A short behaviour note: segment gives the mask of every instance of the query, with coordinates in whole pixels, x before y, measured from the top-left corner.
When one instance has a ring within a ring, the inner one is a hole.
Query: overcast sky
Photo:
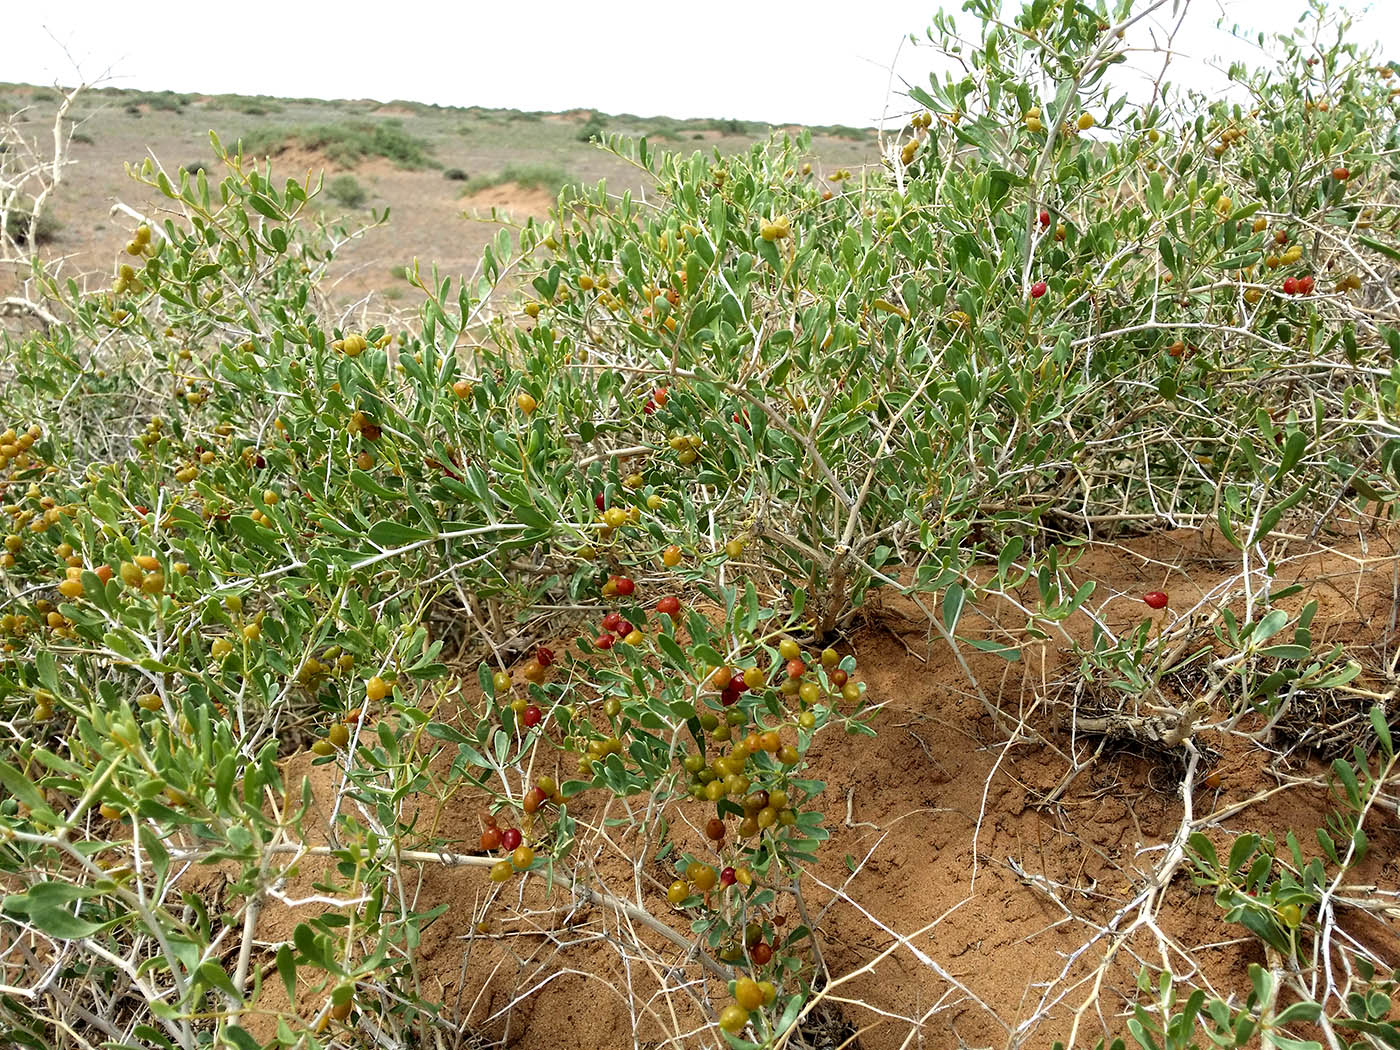
[[[105,0],[33,0],[6,4],[0,80],[48,84],[107,76],[113,86],[212,93],[229,92],[297,97],[394,99],[539,110],[587,109],[680,117],[737,117],[756,121],[867,125],[877,122],[890,94],[891,70],[914,83],[926,83],[932,52],[908,45],[907,33],[923,33],[939,0],[858,0],[839,4],[823,0],[706,0],[700,3],[560,0],[413,0],[377,3],[240,0],[230,3],[135,5]],[[1230,21],[1256,29],[1286,29],[1304,8],[1304,0],[1191,0],[1186,27],[1176,42],[1190,56],[1175,75],[1215,83],[1202,63],[1232,45],[1214,26],[1224,9]],[[1359,39],[1400,41],[1400,0],[1379,0],[1350,4],[1365,26]],[[972,30],[971,16],[959,15],[960,28]],[[956,13],[962,0],[950,0],[942,6]]]

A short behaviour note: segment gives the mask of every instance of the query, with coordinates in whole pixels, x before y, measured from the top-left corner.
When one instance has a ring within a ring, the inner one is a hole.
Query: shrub
[[[1381,896],[1360,867],[1395,798],[1400,765],[1378,689],[1340,693],[1361,671],[1275,576],[1280,540],[1337,526],[1339,507],[1393,514],[1400,476],[1394,303],[1397,101],[1369,56],[1340,41],[1321,49],[1348,102],[1322,109],[1307,70],[1329,27],[1306,23],[1284,41],[1280,72],[1242,70],[1259,112],[1167,93],[1161,110],[1130,110],[1102,76],[1127,49],[1088,6],[1035,3],[1004,16],[990,4],[967,76],[910,90],[921,110],[871,169],[833,191],[802,170],[811,136],[777,137],[727,158],[615,145],[651,182],[644,205],[601,187],[570,191],[555,216],[496,236],[471,281],[432,280],[418,314],[389,326],[334,312],[320,282],[346,232],[302,223],[308,192],[227,155],[216,188],[139,169],[143,190],[171,200],[161,229],[138,228],[109,288],[46,281],[61,318],[2,349],[0,479],[6,494],[0,660],[0,867],[9,994],[0,998],[8,1040],[27,1047],[133,1041],[175,1047],[434,1045],[464,1034],[419,970],[425,929],[477,897],[522,919],[510,941],[601,943],[625,953],[627,992],[644,979],[705,1006],[702,1031],[677,1018],[676,1045],[789,1046],[818,1002],[846,998],[881,944],[909,951],[939,990],[929,1011],[906,1019],[911,1046],[936,1010],[993,1012],[938,960],[937,938],[879,927],[844,972],[820,942],[837,921],[806,905],[823,872],[831,806],[851,820],[851,793],[826,791],[823,741],[891,728],[843,630],[886,594],[914,604],[967,679],[934,703],[976,703],[997,768],[1052,742],[1030,720],[1044,698],[1000,697],[970,666],[1063,635],[1075,685],[1114,696],[1103,717],[1066,705],[1069,780],[1093,761],[1079,740],[1091,718],[1162,751],[1168,821],[1139,827],[1135,880],[1090,891],[1037,880],[1055,927],[1084,925],[1082,945],[1031,996],[1052,1005],[1013,1029],[1020,1043],[1056,1025],[1124,1023],[1144,1050],[1271,1045],[1321,1050],[1303,1038],[1320,1029],[1367,1047],[1397,1045]],[[1192,808],[1206,732],[1228,734],[1233,757],[1259,745],[1291,703],[1346,694],[1351,753],[1326,771],[1331,800],[1310,834],[1211,840],[1282,787],[1205,816]],[[1068,571],[1088,535],[1112,541],[1181,522],[1209,522],[1239,556],[1237,581],[1175,620],[1090,608],[1097,585]],[[1156,917],[1188,869],[1241,939],[1250,985],[1217,991]],[[528,956],[530,988],[577,969]],[[495,981],[474,940],[461,980]],[[966,46],[940,15],[933,39],[950,54]],[[1136,988],[1109,970],[1126,957],[1144,966]],[[1098,1001],[1100,985],[1121,983],[1128,1003]],[[1368,655],[1377,687],[1387,681],[1387,653]],[[1068,904],[1103,895],[1103,920]]]
[[[3,227],[0,227],[0,235],[28,248],[36,247],[53,241],[62,227],[49,210],[41,211],[37,223],[33,218],[32,210],[22,204],[12,205],[5,213]]]
[[[330,179],[326,187],[326,192],[330,198],[340,205],[346,208],[358,208],[363,206],[368,198],[368,194],[356,178],[352,175],[342,174]]]
[[[140,93],[129,99],[126,107],[129,113],[135,107],[143,105],[153,110],[181,113],[191,100],[189,96],[179,94],[169,91],[149,92]]]
[[[575,137],[579,142],[590,142],[603,136],[606,130],[606,126],[601,115],[594,113],[588,119],[577,131]]]
[[[746,122],[730,118],[732,119],[713,119],[707,122],[707,129],[731,136],[745,136],[751,134],[751,126]]]
[[[499,172],[489,175],[481,175],[470,178],[463,187],[463,195],[470,195],[490,188],[512,182],[524,189],[536,189],[554,193],[574,182],[573,177],[564,169],[545,164],[522,164],[510,163]]]
[[[469,177],[467,172],[460,168],[446,168],[443,173],[443,177],[450,181],[467,181]]]
[[[400,120],[348,121],[343,123],[302,126],[272,126],[247,133],[241,140],[242,147],[248,155],[274,155],[294,145],[325,153],[329,160],[341,166],[352,167],[371,157],[384,157],[402,168],[415,169],[432,165],[431,146],[427,141],[406,131]]]

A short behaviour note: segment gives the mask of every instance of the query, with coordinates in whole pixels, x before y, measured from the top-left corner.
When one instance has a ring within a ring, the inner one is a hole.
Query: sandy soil
[[[908,600],[892,593],[878,600],[847,642],[880,709],[877,738],[827,733],[808,752],[808,774],[829,783],[821,804],[832,838],[800,885],[833,983],[824,1022],[806,1030],[810,1046],[834,1046],[858,1030],[854,1045],[874,1050],[1039,1045],[1063,1037],[1103,963],[1097,1006],[1085,1012],[1081,1034],[1092,1045],[1107,1024],[1120,1033],[1141,962],[1160,963],[1154,938],[1144,929],[1111,954],[1105,930],[1146,885],[1182,820],[1181,763],[1172,755],[1116,744],[1072,730],[1060,682],[1074,669],[1062,643],[1027,650],[1021,663],[973,653],[972,671],[1023,733],[1013,744],[982,709],[963,673]],[[467,1031],[505,1046],[542,1050],[646,1045],[709,1046],[701,1004],[725,1005],[725,990],[673,946],[641,928],[622,929],[611,910],[572,900],[562,883],[549,893],[541,880],[514,880],[498,893],[480,868],[428,864],[407,868],[408,890],[420,910],[446,903],[448,913],[428,927],[415,958],[420,982]],[[1286,726],[1268,749],[1220,731],[1217,710],[1196,740],[1220,781],[1213,789],[1198,779],[1193,805],[1217,843],[1244,831],[1300,835],[1306,851],[1328,805],[1324,777],[1332,754],[1290,748],[1295,730]],[[1307,593],[1281,603],[1292,609],[1309,597],[1319,600],[1318,642],[1337,640],[1368,667],[1393,648],[1395,537],[1372,533],[1333,540],[1333,550],[1285,555],[1276,586],[1302,581]],[[1092,547],[1076,563],[1074,577],[1098,582],[1093,613],[1117,632],[1141,622],[1143,590],[1164,586],[1174,598],[1159,622],[1183,615],[1233,574],[1229,548],[1217,539],[1190,531]],[[1177,970],[1218,996],[1245,995],[1248,963],[1265,961],[1261,946],[1192,883],[1185,865],[1164,892],[1158,921]],[[622,805],[582,797],[570,805],[581,835],[560,878],[592,871],[613,893],[634,899],[627,841],[603,823]],[[1400,823],[1378,809],[1367,826],[1373,849],[1351,882],[1400,886]],[[436,826],[459,851],[474,853],[483,799],[457,797],[435,811]],[[1343,912],[1343,924],[1384,958],[1400,960],[1396,917]],[[641,904],[683,934],[687,922],[663,900],[672,870],[658,864],[645,871]],[[670,814],[680,844],[703,855],[706,806],[691,803]],[[275,945],[318,908],[268,910],[258,939]],[[296,756],[286,766],[293,783],[306,774],[322,801],[337,793],[332,769]],[[262,1008],[286,1005],[276,979],[264,983]],[[781,891],[772,911],[798,923],[795,899]],[[1065,626],[1077,641],[1088,639],[1089,617],[1080,613]],[[464,669],[462,718],[471,717],[474,675]],[[307,992],[297,1006],[311,1017],[325,1000],[323,992]],[[650,966],[622,946],[639,940],[650,948]],[[990,609],[1003,628],[1021,626],[1006,610]],[[1070,779],[1071,755],[1084,769]]]

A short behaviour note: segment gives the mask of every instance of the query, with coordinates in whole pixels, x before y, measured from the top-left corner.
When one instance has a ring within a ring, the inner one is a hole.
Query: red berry
[[[1030,293],[1032,299],[1037,299],[1045,295],[1048,289],[1048,284],[1042,280],[1034,283],[1031,288]]]
[[[786,662],[786,672],[789,678],[800,678],[806,669],[805,663],[800,659],[794,658]]]
[[[725,836],[726,828],[724,821],[718,818],[712,818],[707,822],[705,833],[707,838],[716,841],[722,840]]]
[[[1149,592],[1143,596],[1143,600],[1150,608],[1158,610],[1164,608],[1168,605],[1169,598],[1165,592],[1158,591]]]
[[[618,632],[619,626],[622,622],[622,618],[620,614],[614,611],[605,615],[601,622],[602,629],[612,632]]]
[[[847,672],[843,669],[837,668],[828,675],[829,679],[832,685],[836,688],[841,688],[846,684],[848,677]]]
[[[526,706],[522,714],[521,719],[524,725],[528,728],[532,728],[538,725],[542,720],[543,716],[542,711],[538,705],[531,704]]]
[[[629,621],[624,619],[620,619],[615,628],[615,633],[624,638],[634,630],[634,625]]]
[[[618,577],[616,583],[617,593],[622,596],[630,596],[635,590],[635,583],[629,577]]]
[[[1312,293],[1315,282],[1313,276],[1309,275],[1298,279],[1297,286],[1298,295],[1308,295]]]
[[[600,511],[604,510],[606,507],[605,495],[601,492],[595,495],[595,506]]]
[[[1283,281],[1282,290],[1286,295],[1295,295],[1298,291],[1298,282],[1296,278],[1290,276]]]
[[[1041,209],[1039,213],[1039,219],[1041,226],[1045,227],[1049,225],[1051,220],[1050,213],[1045,209]]]
[[[1349,177],[1349,169],[1344,166],[1339,166],[1333,169],[1332,174],[1333,178],[1339,181],[1346,181]]]
[[[488,827],[482,833],[480,837],[480,848],[487,851],[499,848],[502,842],[502,833],[498,828],[492,827]]]
[[[555,660],[555,655],[552,650],[543,646],[537,648],[535,658],[541,667],[548,667],[552,665]]]
[[[615,638],[612,634],[605,633],[598,636],[595,640],[595,646],[600,649],[607,650],[613,646]]]
[[[668,400],[669,395],[667,387],[662,386],[655,389],[652,394],[651,398],[657,406],[665,406]]]
[[[668,595],[659,600],[656,606],[657,612],[674,616],[679,611],[680,605],[679,599],[676,596]]]
[[[772,955],[772,950],[770,946],[763,942],[757,942],[750,950],[750,956],[755,964],[762,966],[767,964],[771,961]]]
[[[642,408],[643,413],[647,415],[653,414],[655,412],[656,406],[654,402],[649,398],[644,404]]]
[[[736,870],[731,866],[723,868],[720,874],[720,884],[725,887],[734,884],[736,880]]]
[[[732,684],[723,689],[720,694],[721,705],[726,707],[731,706],[737,702],[739,698],[739,692]]]
[[[504,849],[512,851],[521,845],[522,839],[522,834],[517,828],[508,828],[501,832],[501,844]]]

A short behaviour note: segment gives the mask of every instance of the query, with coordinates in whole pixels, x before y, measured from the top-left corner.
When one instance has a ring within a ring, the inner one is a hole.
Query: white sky
[[[921,35],[940,0],[703,0],[699,2],[558,0],[375,0],[310,0],[239,0],[232,4],[135,5],[107,0],[43,0],[5,4],[2,80],[48,84],[75,81],[74,66],[88,80],[107,74],[111,86],[187,92],[264,94],[295,97],[405,99],[446,104],[550,110],[577,108],[681,117],[735,117],[758,121],[867,125],[877,122],[889,93],[891,66],[913,83],[926,84],[933,53],[901,42],[910,31]],[[1243,52],[1214,27],[1223,9],[1231,22],[1255,29],[1285,29],[1304,8],[1304,0],[1191,0],[1186,28],[1176,43],[1196,61]],[[1360,2],[1361,40],[1400,41],[1400,0],[1374,0],[1368,13]],[[1219,82],[1201,66],[1182,62],[1174,79],[1201,78],[1200,87]],[[975,22],[959,13],[959,28],[970,33]],[[944,0],[943,7],[957,13],[962,0]]]

